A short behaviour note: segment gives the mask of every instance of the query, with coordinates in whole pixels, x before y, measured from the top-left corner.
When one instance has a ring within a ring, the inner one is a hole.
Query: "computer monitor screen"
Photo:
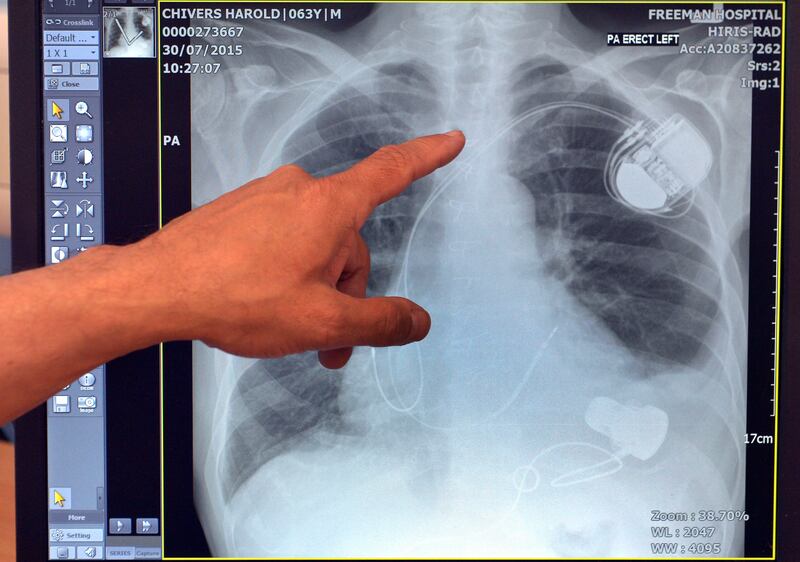
[[[37,547],[43,558],[330,557],[754,558],[775,556],[777,446],[786,7],[783,2],[705,4],[589,2],[457,2],[302,3],[151,0],[45,0],[31,9],[39,50],[36,102],[42,126],[37,152],[39,259],[45,265],[70,259],[92,245],[129,243],[282,164],[295,163],[316,177],[340,172],[387,144],[459,127],[468,141],[460,157],[378,208],[360,230],[373,257],[368,295],[402,295],[427,307],[434,321],[429,337],[399,348],[359,348],[344,369],[327,371],[312,352],[275,359],[242,358],[198,342],[169,342],[99,366],[53,396],[38,414],[47,462],[33,496],[41,513]],[[282,275],[264,262],[264,276]]]

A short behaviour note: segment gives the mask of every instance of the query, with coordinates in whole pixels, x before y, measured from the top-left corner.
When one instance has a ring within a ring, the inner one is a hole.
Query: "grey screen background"
[[[192,78],[192,204],[198,206],[290,160],[321,176],[343,169],[382,145],[459,126],[468,142],[458,161],[415,184],[404,195],[378,209],[362,231],[374,258],[369,293],[404,295],[428,307],[434,322],[429,338],[418,344],[394,349],[359,349],[345,369],[330,373],[317,365],[314,353],[266,361],[240,358],[194,343],[195,495],[201,520],[214,555],[371,556],[651,556],[651,510],[744,509],[746,293],[751,95],[737,80],[748,75],[746,57],[678,56],[674,49],[605,47],[605,35],[591,34],[560,5],[401,5],[382,5],[358,25],[338,33],[269,22],[244,22],[244,55],[219,58],[221,73]],[[607,160],[632,122],[663,122],[677,113],[707,141],[712,159],[707,175],[693,190],[689,210],[666,218],[626,207],[607,193],[603,175]],[[722,557],[743,554],[743,523],[716,523]],[[681,35],[703,37],[704,27],[689,25]],[[264,265],[264,276],[281,274]]]

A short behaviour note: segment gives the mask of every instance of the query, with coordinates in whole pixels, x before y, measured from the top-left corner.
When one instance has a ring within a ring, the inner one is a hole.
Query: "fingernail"
[[[412,323],[412,337],[411,341],[418,341],[426,337],[430,329],[431,321],[429,314],[423,308],[415,308],[411,311]]]
[[[452,137],[454,137],[463,136],[463,132],[459,129],[455,129],[444,134],[447,136]]]

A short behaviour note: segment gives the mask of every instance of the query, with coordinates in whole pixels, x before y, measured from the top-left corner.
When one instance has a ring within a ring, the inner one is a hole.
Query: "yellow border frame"
[[[780,319],[782,246],[784,135],[786,28],[786,0],[772,0],[761,2],[757,0],[728,0],[723,4],[755,4],[781,7],[781,63],[780,80],[781,86],[778,176],[777,183],[777,224],[776,241],[774,363],[774,448],[772,550],[772,557],[706,557],[702,560],[776,560],[777,512],[779,391]],[[534,4],[660,4],[714,4],[713,0],[666,0],[660,1],[638,0],[449,0],[357,0],[322,0],[335,4],[380,3],[466,3],[499,4],[525,3]],[[158,144],[159,148],[158,165],[158,212],[159,228],[163,228],[162,183],[162,128],[161,79],[161,5],[173,3],[291,3],[304,4],[313,3],[313,0],[159,0],[156,7],[158,63]],[[164,436],[163,411],[164,343],[159,344],[159,375],[161,472],[160,476],[161,508],[161,547],[163,560],[195,560],[194,558],[178,557],[167,557],[164,547],[164,531],[166,524],[164,517]],[[252,557],[237,558],[229,557],[208,557],[201,560],[317,560],[321,558]],[[626,560],[696,560],[698,557],[677,557],[671,558],[647,557],[643,558],[626,558]],[[551,558],[510,558],[514,560],[555,560]],[[584,558],[558,558],[557,560],[584,560]],[[350,560],[355,558],[322,558],[332,560]],[[377,558],[381,560],[397,560],[397,558]],[[595,560],[614,560],[619,558],[603,558]],[[489,558],[499,560],[508,558]]]

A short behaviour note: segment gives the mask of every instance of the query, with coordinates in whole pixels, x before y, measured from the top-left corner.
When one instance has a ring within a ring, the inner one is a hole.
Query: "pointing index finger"
[[[353,192],[360,203],[358,210],[360,224],[379,205],[400,194],[414,181],[429,174],[452,161],[464,148],[465,138],[461,131],[455,130],[447,133],[419,137],[398,145],[386,145],[348,169],[332,177],[340,187],[336,189],[343,189]]]

